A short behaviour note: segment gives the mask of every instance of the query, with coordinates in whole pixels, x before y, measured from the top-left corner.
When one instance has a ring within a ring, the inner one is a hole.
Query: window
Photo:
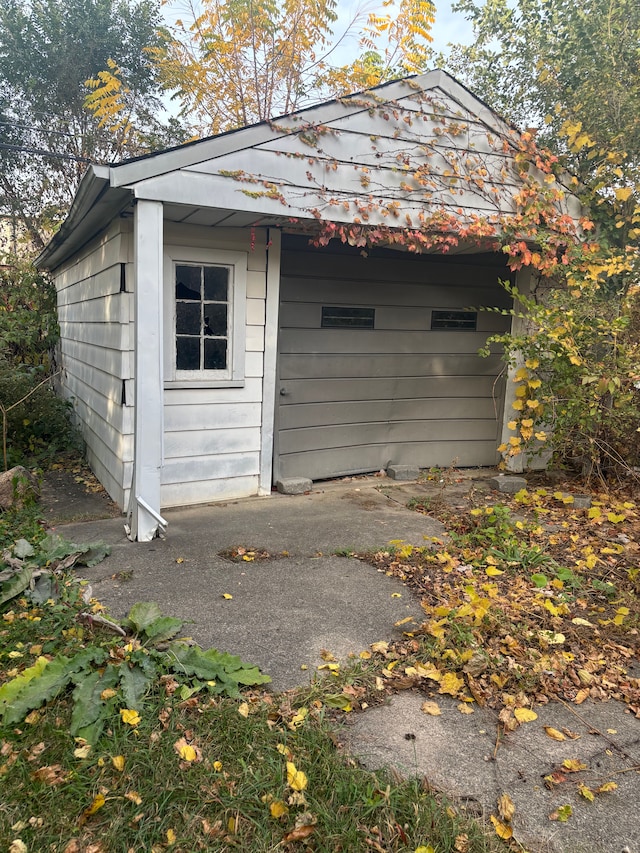
[[[176,304],[175,323],[176,345],[176,370],[200,371],[205,370],[226,370],[228,365],[229,319],[229,297],[230,269],[225,266],[175,264],[175,296]]]
[[[234,385],[243,384],[244,376],[246,277],[247,256],[243,253],[168,247],[165,256],[165,378],[168,383],[189,386]]]
[[[322,312],[321,327],[326,328],[373,329],[375,320],[375,308],[347,307],[332,307],[322,306]]]
[[[477,312],[473,311],[445,310],[433,310],[431,316],[431,330],[476,330],[477,316]]]

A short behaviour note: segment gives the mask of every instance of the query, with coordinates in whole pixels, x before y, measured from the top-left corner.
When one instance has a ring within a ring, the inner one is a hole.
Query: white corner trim
[[[133,541],[150,541],[158,534],[158,525],[164,521],[160,513],[160,492],[164,434],[163,343],[163,203],[140,200],[136,205],[134,212],[134,300],[135,312],[134,357],[135,371],[133,487],[131,491],[129,510],[129,538]]]
[[[260,469],[258,495],[267,495],[271,493],[273,466],[276,384],[276,372],[280,293],[281,237],[280,229],[270,228],[267,232],[267,263],[264,367],[263,376]]]

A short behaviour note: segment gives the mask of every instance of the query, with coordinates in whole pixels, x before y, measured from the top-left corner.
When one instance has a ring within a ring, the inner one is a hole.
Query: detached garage
[[[386,468],[390,463],[417,466],[494,464],[503,429],[504,383],[498,352],[483,360],[476,353],[489,334],[507,330],[510,317],[476,310],[483,305],[509,307],[499,280],[511,277],[499,248],[500,223],[515,213],[523,180],[522,150],[517,133],[451,77],[438,70],[257,125],[115,165],[91,167],[84,177],[68,217],[37,263],[54,274],[58,295],[64,394],[72,401],[93,470],[129,517],[130,538],[147,542],[164,524],[162,508],[270,493],[275,479],[300,476],[316,479]],[[568,194],[558,194],[564,213],[578,215],[577,201]],[[409,231],[419,253],[398,245]],[[518,274],[518,285],[526,289],[529,275]]]
[[[470,254],[448,257],[375,250],[365,258],[339,244],[312,251],[303,237],[284,238],[282,247],[277,395],[275,478],[306,477],[312,480],[387,468],[390,463],[422,467],[495,465],[505,387],[500,377],[503,366],[498,353],[486,359],[477,355],[489,334],[508,330],[510,318],[469,308],[478,304],[508,307],[509,301],[498,281],[511,275],[499,256]]]

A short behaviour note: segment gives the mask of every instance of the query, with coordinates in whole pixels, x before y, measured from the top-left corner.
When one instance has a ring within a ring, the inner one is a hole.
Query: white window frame
[[[246,291],[248,254],[244,252],[177,246],[164,246],[164,322],[165,336],[164,357],[165,387],[176,388],[242,387],[245,381],[246,321]],[[228,296],[228,331],[227,368],[223,370],[177,370],[176,365],[176,321],[175,268],[181,264],[221,265],[230,268]]]

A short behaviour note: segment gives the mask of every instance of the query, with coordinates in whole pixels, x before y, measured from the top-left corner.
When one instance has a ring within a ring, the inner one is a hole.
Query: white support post
[[[273,465],[274,429],[276,391],[276,372],[280,290],[281,234],[279,229],[271,228],[267,232],[266,312],[265,325],[265,338],[262,403],[261,456],[259,486],[258,495],[267,495],[271,493]]]
[[[133,541],[151,541],[166,523],[160,514],[160,491],[164,432],[163,419],[164,397],[163,360],[163,204],[159,202],[138,199],[134,214],[134,267],[135,335],[134,348],[135,380],[134,423],[134,462],[133,479],[129,509],[129,538]]]

